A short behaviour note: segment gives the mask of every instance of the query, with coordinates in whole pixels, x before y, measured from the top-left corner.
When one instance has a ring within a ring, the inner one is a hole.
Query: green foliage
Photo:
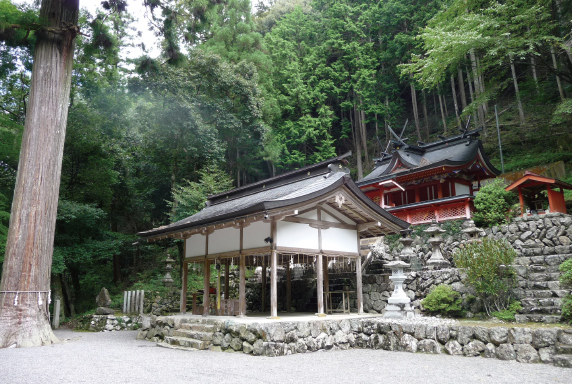
[[[513,322],[515,321],[515,316],[522,308],[522,306],[520,302],[515,300],[516,301],[512,301],[508,308],[504,310],[498,311],[493,311],[491,314],[492,316],[504,321]]]
[[[559,266],[559,270],[563,273],[560,277],[560,282],[568,286],[572,286],[572,259],[569,259],[565,261]]]
[[[494,181],[482,187],[478,193],[474,201],[475,208],[474,219],[476,225],[486,227],[508,223],[510,209],[516,201],[517,197],[515,193],[505,191],[503,183],[501,179],[495,179]]]
[[[483,301],[486,310],[489,315],[494,311],[501,311],[509,307],[511,300],[510,289],[515,285],[514,276],[514,272],[511,266],[516,256],[516,253],[510,244],[505,241],[487,238],[483,238],[482,241],[466,244],[462,247],[457,249],[453,254],[453,258],[456,266],[464,270],[467,275],[467,283],[474,288],[477,294]]]
[[[442,284],[432,289],[432,291],[422,301],[422,303],[424,310],[432,314],[437,314],[449,317],[457,317],[462,315],[463,311],[461,304],[462,300],[460,294],[447,285]]]
[[[562,303],[561,309],[562,313],[562,320],[572,323],[572,295],[568,295],[563,298]]]
[[[200,178],[200,182],[192,182],[188,180],[183,180],[184,185],[179,185],[174,188],[172,192],[172,201],[168,202],[171,208],[170,219],[172,223],[188,217],[203,209],[208,196],[222,192],[231,189],[232,185],[232,180],[226,173],[215,166],[208,166],[199,172]]]

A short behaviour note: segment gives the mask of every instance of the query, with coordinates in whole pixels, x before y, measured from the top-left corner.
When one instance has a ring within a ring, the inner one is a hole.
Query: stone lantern
[[[416,255],[411,246],[413,240],[410,236],[412,230],[408,228],[400,231],[402,237],[398,240],[403,244],[403,248],[400,254],[400,259],[406,262],[410,261],[412,257],[416,256]]]
[[[441,235],[446,230],[441,229],[438,223],[434,219],[431,226],[424,231],[424,232],[429,234],[431,237],[427,240],[432,246],[432,255],[430,259],[425,264],[432,269],[448,268],[451,264],[446,260],[445,260],[441,251],[440,246],[443,242]]]
[[[467,242],[478,242],[480,241],[479,237],[480,229],[476,227],[473,220],[469,220],[467,228],[463,229],[462,232],[467,234],[469,238]]]
[[[383,317],[388,318],[411,318],[415,316],[410,304],[411,301],[403,289],[403,284],[407,277],[403,270],[410,265],[402,261],[393,261],[385,265],[392,269],[392,274],[389,278],[394,284],[394,289],[392,295],[388,300]]]
[[[176,260],[171,259],[170,254],[167,254],[167,259],[164,261],[165,265],[165,270],[166,272],[162,280],[163,284],[167,287],[171,287],[173,284],[173,280],[170,273],[173,268],[173,264]]]

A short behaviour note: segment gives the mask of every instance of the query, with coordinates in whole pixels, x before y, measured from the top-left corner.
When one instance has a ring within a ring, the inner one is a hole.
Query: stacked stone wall
[[[515,298],[521,301],[523,309],[516,319],[521,322],[530,321],[553,323],[560,320],[562,298],[570,293],[570,287],[563,287],[559,281],[560,276],[559,265],[566,260],[572,258],[572,216],[554,213],[513,219],[509,225],[497,226],[481,231],[481,236],[497,239],[505,239],[512,245],[517,254],[513,267],[517,275],[517,286],[513,292]],[[468,286],[463,284],[464,276],[462,272],[455,268],[431,271],[427,270],[412,272],[406,282],[406,292],[415,308],[419,308],[422,299],[436,286],[440,284],[450,285],[463,297],[463,305],[469,316],[473,313],[482,311],[482,305]],[[381,313],[393,289],[393,285],[389,280],[387,270],[380,273],[363,276],[364,310],[370,313]],[[469,238],[462,233],[450,234],[445,233],[443,237],[442,251],[446,259],[454,265],[452,253]],[[413,248],[422,264],[431,257],[430,247],[421,237],[414,238]],[[386,246],[381,254],[377,255],[378,260],[386,260],[398,258],[400,249],[391,250]]]
[[[565,367],[572,367],[572,329],[550,328],[533,329],[518,327],[489,327],[462,325],[456,321],[432,318],[405,320],[386,319],[379,317],[345,319],[341,320],[319,320],[303,322],[283,322],[243,323],[230,320],[202,319],[194,319],[181,317],[160,317],[152,316],[143,320],[143,326],[138,335],[138,339],[147,339],[158,342],[170,335],[184,323],[189,322],[212,324],[214,328],[211,350],[266,356],[279,356],[329,350],[342,350],[352,348],[364,348],[439,354],[462,355],[470,357],[479,356],[504,360],[514,360],[525,363],[545,363]]]

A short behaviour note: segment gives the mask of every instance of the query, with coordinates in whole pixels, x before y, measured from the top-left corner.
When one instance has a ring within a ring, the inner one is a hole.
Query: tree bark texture
[[[556,75],[556,79],[560,97],[561,101],[565,101],[565,97],[560,78],[561,77],[557,74]],[[554,69],[556,73],[558,72],[558,66],[554,50],[554,49],[551,45],[550,50]]]
[[[58,341],[51,330],[47,308],[49,296],[51,267],[63,152],[69,100],[75,38],[77,31],[79,0],[43,0],[41,4],[40,17],[48,27],[53,28],[55,32],[39,31],[36,45],[29,98],[29,106],[26,118],[6,247],[6,252],[0,288],[0,347],[21,347],[51,344]]]
[[[422,90],[423,106],[424,117],[425,127],[425,139],[428,140],[429,140],[429,134],[430,136],[429,129],[428,116],[427,109],[426,94],[425,89]]]
[[[417,97],[415,87],[413,83],[411,81],[410,85],[412,101],[412,104],[416,129],[417,136],[419,141],[423,140],[422,139],[421,135],[419,118],[417,101]]]
[[[463,110],[467,107],[467,103],[464,85],[464,82],[462,70],[459,66],[458,71],[458,75],[459,91],[461,98],[461,102],[462,110]]]
[[[453,97],[455,113],[459,129],[462,129],[462,125],[460,120],[459,113],[457,97],[456,93],[455,86],[454,76],[452,74],[450,77],[452,92],[452,97]]]
[[[447,129],[446,120],[443,107],[442,95],[440,94],[438,94],[439,102],[443,126],[444,134],[447,134]]]
[[[520,124],[524,124],[525,122],[525,118],[523,108],[520,97],[518,84],[515,67],[514,62],[512,55],[510,55],[509,60],[510,58],[511,74],[512,72],[513,83],[515,88],[515,92],[516,96],[519,115]]]

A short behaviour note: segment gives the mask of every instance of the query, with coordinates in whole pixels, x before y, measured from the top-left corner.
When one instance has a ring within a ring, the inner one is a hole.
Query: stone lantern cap
[[[410,266],[410,264],[404,262],[404,261],[399,260],[397,261],[393,261],[386,264],[386,266],[392,269],[397,268],[406,268]]]
[[[410,234],[414,231],[410,228],[406,228],[408,229],[404,229],[400,231],[402,237],[405,238],[410,236]]]
[[[446,232],[445,230],[441,229],[438,223],[434,220],[433,219],[431,226],[428,228],[424,230],[424,232],[432,235]]]
[[[473,220],[469,220],[467,228],[463,229],[461,232],[469,234],[479,233],[480,231],[480,229],[476,227]]]

